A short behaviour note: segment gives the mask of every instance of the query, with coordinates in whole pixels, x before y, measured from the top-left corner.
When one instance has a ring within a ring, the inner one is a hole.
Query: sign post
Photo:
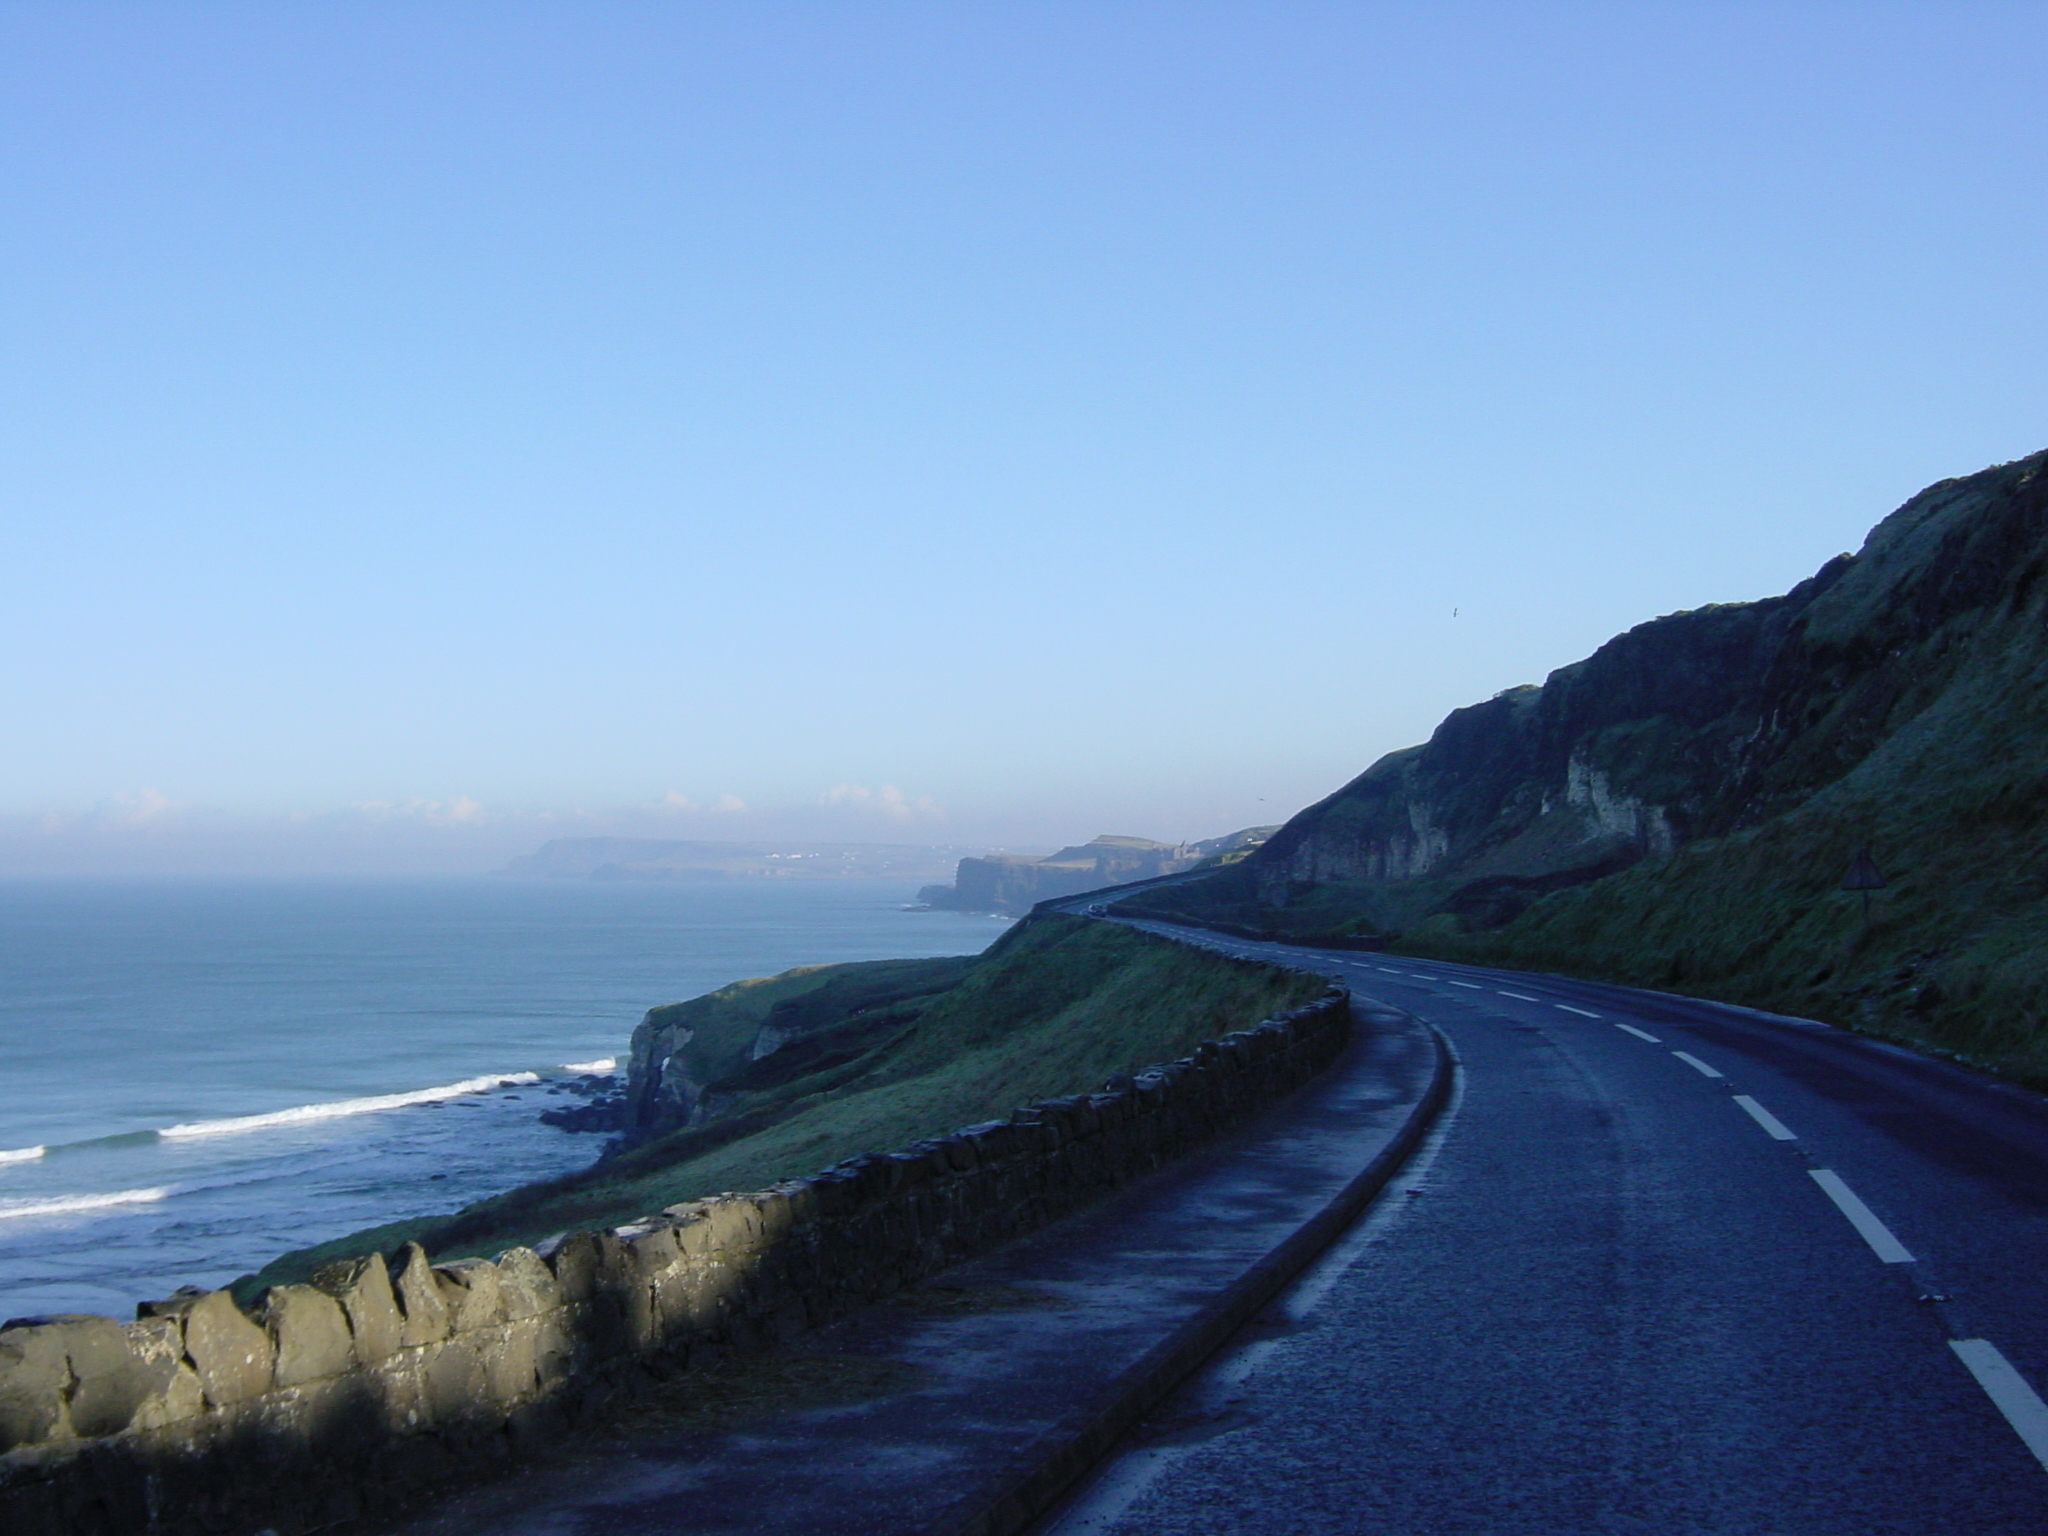
[[[1864,845],[1854,856],[1840,889],[1861,893],[1864,926],[1868,928],[1871,891],[1885,888],[1887,883],[1876,863],[1870,845]]]

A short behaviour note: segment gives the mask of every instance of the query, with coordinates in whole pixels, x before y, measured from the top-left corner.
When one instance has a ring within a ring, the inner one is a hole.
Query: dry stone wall
[[[1155,1168],[1304,1083],[1332,1061],[1350,1034],[1348,998],[1338,991],[1097,1092],[1034,1103],[1010,1116],[758,1191],[694,1201],[617,1229],[577,1232],[535,1249],[437,1265],[416,1245],[331,1266],[307,1284],[274,1288],[247,1314],[223,1290],[143,1304],[133,1324],[86,1316],[16,1320],[0,1328],[0,1524],[7,1536],[245,1536],[263,1529],[287,1536],[393,1510],[435,1486],[512,1463],[586,1424],[619,1394],[723,1355],[783,1341],[1024,1233]]]

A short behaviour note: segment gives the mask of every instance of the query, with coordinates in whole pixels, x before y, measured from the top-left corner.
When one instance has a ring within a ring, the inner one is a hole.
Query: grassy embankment
[[[1762,827],[1706,841],[1587,886],[1549,895],[1502,929],[1463,933],[1451,919],[1433,919],[1397,938],[1392,949],[1433,957],[1627,983],[1827,1020],[1971,1062],[2038,1087],[2048,1087],[2048,873],[2041,830],[2048,822],[2048,786],[2009,760],[1946,786],[1944,816],[1845,788]],[[1890,885],[1872,894],[1866,922],[1861,896],[1838,888],[1853,855],[1866,842],[1874,847]]]
[[[577,1174],[517,1188],[454,1213],[396,1222],[286,1255],[237,1287],[245,1291],[298,1279],[330,1260],[419,1241],[438,1259],[490,1254],[566,1230],[615,1224],[709,1193],[759,1188],[865,1152],[885,1150],[1001,1115],[1032,1100],[1092,1089],[1111,1074],[1182,1056],[1197,1044],[1320,995],[1322,979],[1216,955],[1112,925],[1050,914],[1021,922],[979,958],[818,967],[730,986],[688,1005],[705,1059],[736,1063],[777,1004],[809,1001],[826,1008],[836,993],[849,1012],[843,1028],[819,1034],[826,1047],[817,1059],[774,1082],[770,1056],[725,1078],[732,1099],[719,1121],[666,1135]]]

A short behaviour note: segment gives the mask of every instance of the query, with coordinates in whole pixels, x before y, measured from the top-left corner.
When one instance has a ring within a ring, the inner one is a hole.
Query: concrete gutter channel
[[[675,1413],[637,1413],[608,1437],[520,1475],[446,1499],[429,1511],[377,1529],[395,1536],[724,1536],[775,1531],[793,1536],[1016,1536],[1053,1509],[1087,1472],[1359,1216],[1423,1137],[1449,1093],[1449,1052],[1426,1025],[1383,1004],[1353,999],[1354,1038],[1330,1069],[1257,1120],[1099,1204],[732,1371],[721,1417],[691,1410],[691,1378],[675,1384]]]

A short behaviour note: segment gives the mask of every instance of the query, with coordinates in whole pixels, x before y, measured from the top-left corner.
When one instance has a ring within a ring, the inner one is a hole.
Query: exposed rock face
[[[1581,662],[1554,672],[1541,687],[1525,686],[1452,714],[1424,746],[1390,754],[1336,794],[1291,820],[1248,861],[1262,903],[1284,908],[1300,885],[1334,882],[1430,883],[1414,895],[1424,906],[1455,905],[1458,889],[1475,881],[1591,879],[1735,822],[1752,803],[1774,755],[1768,724],[1783,708],[1780,658],[1802,641],[1809,612],[1848,572],[1845,557],[1783,598],[1678,613],[1634,628]],[[1417,902],[1396,899],[1387,906],[1388,918],[1411,915]]]
[[[1165,844],[1139,838],[1103,835],[1084,845],[1070,846],[1043,858],[1008,855],[993,855],[960,859],[953,886],[929,886],[920,892],[920,901],[941,909],[1021,915],[1038,902],[1193,869],[1204,860],[1255,846],[1276,829],[1267,827],[1250,829],[1193,844]]]
[[[716,1119],[735,1105],[804,1076],[849,1067],[882,1051],[920,1016],[923,1006],[963,976],[972,956],[918,961],[883,961],[797,968],[780,976],[737,982],[703,997],[651,1009],[632,1035],[618,1127],[635,1138]]]
[[[1494,921],[1512,916],[1516,904],[1495,899],[1512,884],[1534,893],[1592,879],[1786,809],[1848,771],[1934,699],[1929,672],[1899,664],[1906,652],[1973,612],[2028,600],[2043,563],[2041,455],[1924,491],[1875,530],[1860,555],[1838,557],[1784,597],[1678,613],[1640,625],[1545,680],[1451,714],[1425,745],[1388,755],[1338,792],[1292,819],[1246,862],[1261,905],[1284,909],[1310,886],[1339,882],[1384,886],[1376,915],[1396,926],[1432,912],[1483,908]]]
[[[1302,933],[1365,922],[1430,952],[1493,963],[1574,970],[1868,1024],[1974,1052],[2048,1076],[2048,1040],[2034,1021],[2048,1016],[2048,975],[2038,964],[2048,920],[2048,457],[2042,453],[1924,490],[1874,528],[1859,553],[1838,557],[1785,596],[1670,615],[1636,627],[1548,679],[1450,715],[1426,745],[1394,753],[1287,824],[1237,870],[1141,897],[1154,910]],[[1890,879],[1870,919],[1841,893],[1846,871],[1868,858]]]

